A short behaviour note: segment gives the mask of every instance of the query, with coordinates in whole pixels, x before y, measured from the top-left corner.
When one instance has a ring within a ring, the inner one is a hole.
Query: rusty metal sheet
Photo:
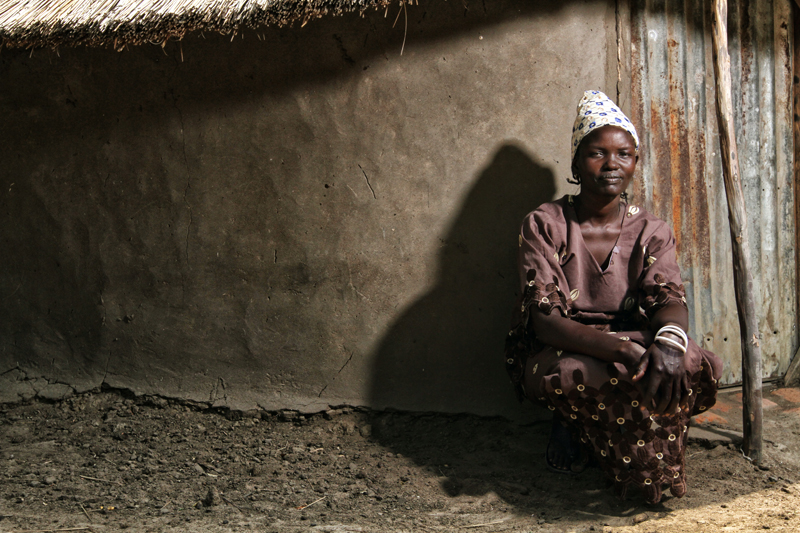
[[[701,0],[631,2],[631,113],[642,140],[641,157],[633,199],[673,225],[677,238],[679,259],[690,308],[692,335],[702,346],[720,355],[726,361],[722,382],[730,385],[741,381],[741,348],[734,290],[731,244],[718,141],[711,33],[711,3]],[[798,346],[793,175],[791,28],[793,24],[789,0],[738,0],[729,5],[729,36],[741,178],[746,202],[755,289],[761,299],[760,326],[764,378],[778,377],[785,371]]]

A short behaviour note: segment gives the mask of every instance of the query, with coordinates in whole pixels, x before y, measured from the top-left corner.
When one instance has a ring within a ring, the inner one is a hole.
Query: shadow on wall
[[[555,188],[553,171],[539,165],[520,147],[504,143],[481,173],[445,239],[441,243],[437,280],[433,289],[407,309],[391,328],[375,354],[369,405],[379,409],[392,408],[415,411],[468,412],[489,415],[487,406],[508,405],[510,418],[518,417],[521,409],[517,402],[503,365],[503,340],[509,326],[513,302],[519,291],[517,269],[517,237],[523,217],[542,203],[553,199]]]

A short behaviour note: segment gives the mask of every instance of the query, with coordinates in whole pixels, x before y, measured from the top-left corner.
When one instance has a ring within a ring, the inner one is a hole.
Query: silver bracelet
[[[686,347],[677,342],[672,339],[658,335],[655,337],[655,341],[659,341],[667,344],[671,346],[685,354],[686,352]]]

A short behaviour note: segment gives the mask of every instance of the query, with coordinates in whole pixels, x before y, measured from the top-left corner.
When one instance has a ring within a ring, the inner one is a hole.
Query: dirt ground
[[[156,398],[128,398],[116,392],[97,392],[54,403],[37,402],[0,406],[0,532],[44,531],[343,532],[491,531],[536,532],[576,531],[635,532],[800,531],[800,462],[796,446],[800,425],[800,412],[786,408],[765,411],[765,466],[756,468],[734,445],[710,448],[692,444],[687,454],[689,491],[683,499],[669,498],[657,506],[646,506],[636,494],[623,501],[616,500],[599,470],[592,469],[576,477],[548,472],[543,459],[549,428],[547,422],[520,426],[498,418],[337,410],[309,417],[293,413],[223,413]]]

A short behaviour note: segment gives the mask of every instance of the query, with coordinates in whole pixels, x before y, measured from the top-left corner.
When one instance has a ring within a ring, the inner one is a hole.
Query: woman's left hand
[[[636,368],[632,381],[637,382],[641,380],[641,387],[644,398],[644,403],[654,414],[675,413],[688,402],[690,386],[685,370],[684,353],[668,345],[657,342],[653,342],[642,357]]]

